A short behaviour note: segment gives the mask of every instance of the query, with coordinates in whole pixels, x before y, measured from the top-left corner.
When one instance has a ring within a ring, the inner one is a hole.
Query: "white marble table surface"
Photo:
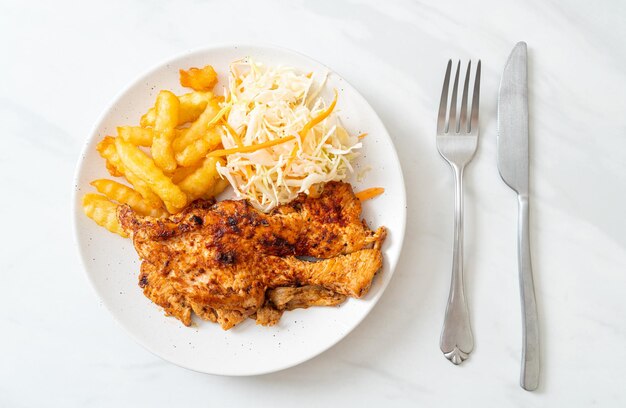
[[[626,3],[619,1],[392,1],[387,2],[319,1],[124,1],[90,2],[0,1],[0,204],[3,232],[0,237],[0,407],[275,406],[355,406],[626,407],[626,30]],[[407,185],[409,213],[404,251],[394,278],[377,307],[355,331],[331,350],[293,369],[259,377],[229,378],[195,373],[167,363],[135,344],[102,306],[85,278],[72,237],[70,205],[74,167],[92,124],[116,94],[143,71],[173,54],[213,44],[257,42],[275,44],[295,49],[323,61],[355,85],[382,117],[397,146]],[[466,172],[466,278],[476,342],[475,351],[462,367],[453,366],[440,354],[438,340],[450,277],[453,197],[451,172],[435,151],[434,122],[445,62],[450,58],[483,58],[480,150]],[[542,331],[543,369],[540,389],[531,394],[518,387],[521,331],[516,262],[516,199],[500,179],[495,164],[497,87],[507,55],[519,39],[529,43],[531,96],[531,158],[533,258]]]

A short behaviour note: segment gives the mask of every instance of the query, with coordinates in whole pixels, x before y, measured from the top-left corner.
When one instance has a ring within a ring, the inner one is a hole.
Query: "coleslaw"
[[[325,78],[321,81],[314,80],[312,73],[304,73],[292,67],[267,66],[251,59],[246,59],[230,63],[228,88],[225,93],[225,108],[228,112],[224,116],[223,125],[219,126],[222,143],[227,154],[225,164],[219,164],[217,168],[220,175],[232,185],[238,197],[248,199],[257,208],[266,212],[281,204],[291,201],[300,193],[313,194],[318,186],[326,182],[344,180],[353,172],[351,163],[357,155],[361,144],[358,136],[349,134],[343,127],[334,110],[338,96],[329,104],[319,95],[325,84]]]

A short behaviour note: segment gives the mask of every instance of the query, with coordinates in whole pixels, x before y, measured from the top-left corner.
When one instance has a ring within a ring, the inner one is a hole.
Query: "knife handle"
[[[539,339],[538,316],[531,265],[529,226],[529,201],[528,196],[522,195],[518,195],[518,202],[519,216],[518,235],[518,257],[522,312],[523,338],[522,358],[520,384],[522,388],[528,391],[533,391],[538,387],[540,367],[539,360]]]

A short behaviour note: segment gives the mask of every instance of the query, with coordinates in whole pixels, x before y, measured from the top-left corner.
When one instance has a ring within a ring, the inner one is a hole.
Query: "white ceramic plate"
[[[103,114],[89,137],[78,164],[75,179],[74,213],[76,238],[86,273],[105,306],[136,341],[155,354],[178,365],[201,372],[225,375],[252,375],[273,372],[299,364],[321,353],[342,339],[361,322],[378,301],[391,278],[401,250],[406,220],[406,198],[401,168],[390,137],[377,115],[361,95],[342,78],[320,63],[292,51],[270,47],[248,46],[224,46],[191,52],[166,61],[139,78],[124,91]],[[380,185],[385,188],[385,194],[364,204],[363,216],[372,228],[385,225],[389,232],[384,247],[384,265],[366,297],[360,300],[350,299],[339,307],[319,307],[285,313],[277,327],[262,327],[249,320],[228,331],[223,331],[218,325],[197,319],[194,326],[186,327],[174,318],[165,316],[161,309],[144,297],[136,281],[140,263],[130,240],[121,238],[99,227],[82,213],[80,201],[83,194],[94,191],[88,183],[97,178],[110,178],[101,159],[95,149],[97,142],[105,136],[115,134],[116,126],[138,123],[140,116],[153,104],[159,89],[169,89],[179,93],[187,92],[178,84],[178,69],[212,64],[220,75],[220,83],[226,83],[227,64],[248,55],[265,64],[294,66],[308,72],[330,72],[324,96],[332,100],[332,88],[339,91],[337,111],[347,130],[354,133],[368,132],[362,153],[356,164],[357,170],[370,165],[370,170],[362,181],[351,180],[356,190]]]

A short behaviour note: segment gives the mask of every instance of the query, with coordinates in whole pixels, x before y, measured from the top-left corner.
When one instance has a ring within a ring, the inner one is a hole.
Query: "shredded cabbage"
[[[238,197],[249,199],[256,208],[266,212],[281,204],[291,201],[301,192],[309,194],[320,183],[343,180],[353,172],[351,163],[358,154],[356,150],[361,147],[358,136],[350,135],[343,127],[334,111],[314,126],[310,127],[313,120],[323,114],[329,106],[319,95],[326,79],[317,84],[312,75],[303,73],[294,68],[279,66],[267,66],[250,59],[230,63],[229,85],[226,94],[225,104],[229,109],[224,125],[219,127],[224,149],[255,145],[282,138],[293,136],[292,140],[248,153],[236,152],[226,156],[226,165],[218,164],[218,172],[231,183]]]

